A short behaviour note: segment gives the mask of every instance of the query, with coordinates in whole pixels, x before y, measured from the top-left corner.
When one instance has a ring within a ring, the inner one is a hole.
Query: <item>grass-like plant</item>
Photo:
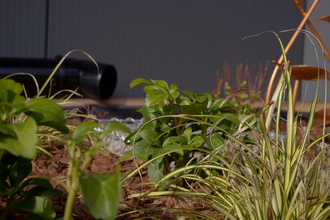
[[[271,102],[266,105],[261,114],[252,114],[240,119],[239,128],[235,133],[221,129],[221,124],[208,124],[199,120],[200,115],[194,115],[190,119],[213,127],[209,134],[214,136],[213,129],[217,132],[221,131],[226,138],[226,141],[209,150],[202,148],[198,150],[206,153],[205,157],[196,164],[187,163],[184,167],[178,168],[165,176],[154,184],[154,192],[138,193],[130,197],[181,196],[191,196],[198,197],[206,201],[226,219],[248,219],[259,220],[263,219],[282,220],[297,219],[301,220],[306,219],[314,220],[330,218],[330,146],[324,142],[324,138],[330,134],[326,134],[311,143],[309,138],[313,123],[317,99],[313,101],[307,126],[299,130],[298,125],[299,121],[294,112],[293,105],[290,72],[291,63],[287,59],[280,39],[276,34],[283,52],[284,59],[281,76],[272,97]],[[282,136],[279,128],[280,112],[284,97],[287,97],[288,107],[286,120],[287,124],[286,139]],[[276,140],[271,140],[268,135],[268,129],[273,118],[276,124]],[[132,175],[143,167],[147,166],[165,155],[159,155],[146,163],[122,180],[123,183]],[[306,157],[306,153],[316,146],[317,150],[310,157]],[[297,132],[302,133],[302,141],[297,143]],[[221,149],[225,150],[226,154],[218,154]],[[173,150],[165,153],[167,154],[179,151]],[[278,112],[273,114],[276,107]]]

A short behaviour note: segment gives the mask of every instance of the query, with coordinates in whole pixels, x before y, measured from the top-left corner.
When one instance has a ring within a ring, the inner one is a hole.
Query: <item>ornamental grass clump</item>
[[[225,219],[249,219],[254,220],[279,219],[283,220],[296,219],[302,220],[307,219],[313,220],[324,219],[329,219],[330,213],[330,146],[323,141],[329,135],[323,131],[323,136],[312,142],[310,140],[310,135],[313,124],[315,109],[317,103],[316,99],[312,102],[309,119],[306,127],[299,128],[299,113],[295,118],[293,106],[291,81],[290,77],[291,71],[291,64],[287,59],[280,39],[278,38],[283,52],[284,62],[281,66],[282,73],[274,92],[270,103],[265,106],[260,114],[253,113],[237,119],[240,121],[235,132],[223,129],[220,118],[217,123],[211,124],[210,137],[220,134],[225,141],[218,143],[214,143],[214,148],[210,149],[201,148],[198,150],[206,155],[197,163],[187,162],[184,167],[179,167],[154,183],[152,192],[133,194],[130,198],[139,197],[176,196],[197,197],[205,201]],[[285,139],[279,129],[280,112],[284,97],[288,98],[288,106],[286,122],[288,126]],[[276,133],[274,141],[270,139],[268,132],[272,119],[276,124]],[[160,155],[144,163],[143,168],[164,155]],[[297,135],[300,131],[303,135],[302,140],[297,144]],[[168,213],[179,211],[168,207]],[[181,209],[181,215],[187,215],[185,210]],[[167,154],[178,151],[174,149],[165,153]],[[215,219],[209,215],[208,219]],[[131,175],[122,180],[127,180]],[[198,116],[194,115],[197,121]],[[274,115],[275,107],[277,110]]]

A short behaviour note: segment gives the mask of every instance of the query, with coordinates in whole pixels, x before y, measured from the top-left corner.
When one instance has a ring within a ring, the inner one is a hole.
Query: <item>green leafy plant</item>
[[[183,166],[198,152],[200,160],[205,152],[199,149],[213,150],[221,144],[225,143],[227,137],[222,134],[229,133],[234,133],[240,130],[249,130],[248,126],[244,128],[240,127],[241,120],[254,124],[253,120],[248,116],[255,111],[247,105],[242,105],[238,102],[234,104],[228,102],[228,99],[213,99],[210,93],[198,94],[183,90],[182,95],[178,90],[178,86],[173,83],[170,87],[164,80],[148,80],[141,78],[135,80],[130,84],[131,88],[140,85],[145,85],[144,90],[146,93],[146,106],[139,110],[143,115],[146,123],[137,131],[126,138],[126,143],[135,145],[133,149],[123,157],[123,160],[129,156],[133,155],[142,161],[146,161],[157,157],[148,168],[149,177],[154,181],[158,181],[165,174],[169,173],[173,164],[176,169]],[[236,91],[237,94],[241,91]]]
[[[324,138],[330,135],[323,132],[323,136],[311,143],[309,139],[314,117],[317,100],[313,101],[307,126],[298,129],[298,115],[296,118],[293,111],[292,90],[290,76],[290,68],[291,64],[287,59],[280,39],[278,38],[283,52],[284,60],[282,67],[282,74],[273,94],[272,101],[265,106],[262,113],[250,115],[257,125],[253,126],[247,120],[241,120],[239,126],[251,128],[244,133],[250,138],[241,139],[243,129],[233,133],[223,129],[221,130],[227,138],[224,142],[215,145],[215,150],[198,149],[206,153],[205,157],[195,164],[187,163],[184,167],[178,168],[153,184],[155,192],[133,194],[131,198],[137,197],[174,196],[194,196],[208,202],[210,206],[226,219],[251,219],[255,220],[266,219],[308,219],[312,220],[319,219],[329,219],[330,213],[330,184],[329,180],[330,152],[330,146],[324,142]],[[282,135],[279,129],[280,113],[284,95],[288,101],[286,138]],[[268,130],[273,117],[276,124],[276,140],[271,140],[268,135]],[[161,154],[151,159],[121,181],[124,182],[136,172],[165,155]],[[302,140],[299,144],[296,138],[299,131],[302,135]],[[313,146],[318,149],[314,152],[310,152],[312,156],[306,156]],[[226,150],[226,155],[217,153],[221,149]],[[266,119],[263,115],[267,110]],[[182,181],[189,184],[181,185]],[[218,129],[218,124],[212,126]],[[172,153],[177,150],[173,150],[166,153]],[[275,107],[277,111],[274,116]]]
[[[7,200],[7,205],[0,218],[5,219],[6,213],[11,209],[16,209],[29,212],[45,219],[54,219],[55,213],[52,207],[52,203],[48,197],[61,194],[61,191],[54,189],[47,180],[36,178],[24,179],[29,175],[32,170],[31,160],[37,156],[38,145],[38,134],[37,136],[38,127],[45,126],[56,129],[64,133],[68,133],[69,129],[65,126],[65,120],[62,107],[49,99],[43,98],[38,98],[26,100],[21,94],[23,90],[22,85],[10,79],[1,79],[0,82],[0,179],[0,197]],[[36,187],[30,188],[34,185]]]
[[[70,157],[70,161],[67,176],[66,187],[69,194],[68,195],[64,216],[64,220],[70,220],[72,215],[73,206],[76,198],[77,191],[80,190],[84,202],[88,207],[91,213],[95,218],[108,219],[114,219],[117,214],[119,203],[121,199],[121,192],[120,183],[121,175],[119,169],[113,173],[88,175],[85,170],[92,160],[94,155],[96,155],[101,148],[105,146],[105,142],[103,140],[106,136],[111,135],[113,131],[118,131],[127,133],[131,132],[126,126],[118,122],[111,122],[104,126],[103,132],[96,132],[95,128],[100,127],[100,124],[94,121],[90,121],[79,124],[73,133],[72,137],[67,139],[68,143],[67,146]]]
[[[61,190],[54,189],[47,179],[33,178],[26,179],[32,170],[32,165],[30,160],[22,157],[17,157],[8,153],[1,157],[0,166],[0,198],[7,200],[7,205],[1,214],[1,219],[6,219],[6,214],[9,210],[13,209],[31,213],[27,218],[36,219],[53,219],[57,216],[53,209],[53,205],[49,197],[50,196],[57,196],[62,194]],[[29,191],[24,189],[29,188]]]
[[[37,153],[37,145],[38,139],[37,134],[38,126],[46,126],[54,128],[64,133],[68,133],[69,129],[65,125],[65,120],[62,107],[51,100],[44,98],[39,98],[31,99],[25,102],[25,98],[21,94],[23,90],[22,85],[10,79],[1,79],[0,82],[0,146],[1,153],[7,151],[17,156],[21,156],[28,159],[32,159],[36,157]]]

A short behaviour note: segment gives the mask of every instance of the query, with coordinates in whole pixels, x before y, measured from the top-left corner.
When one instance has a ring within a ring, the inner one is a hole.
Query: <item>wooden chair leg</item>
[[[317,32],[313,25],[310,21],[311,20],[307,20],[306,22],[309,27],[310,27],[311,31],[319,41],[319,42],[323,48],[325,54],[329,61],[330,61],[330,54]],[[307,15],[306,14],[306,12],[305,12],[303,7],[301,1],[299,1],[295,0],[296,5],[298,9],[302,15],[303,16]]]
[[[305,25],[311,14],[314,10],[319,1],[320,0],[314,0],[313,4],[312,5],[306,14],[295,32],[285,49],[285,53],[287,53],[290,49],[292,45],[298,36],[299,32],[300,34],[300,29],[302,29],[304,25]],[[268,103],[270,102],[271,90],[279,67],[276,65],[273,72],[267,89],[266,98],[266,103]],[[280,59],[279,57],[278,63],[282,63],[283,59],[283,55],[281,55]],[[295,4],[297,2],[294,0]]]

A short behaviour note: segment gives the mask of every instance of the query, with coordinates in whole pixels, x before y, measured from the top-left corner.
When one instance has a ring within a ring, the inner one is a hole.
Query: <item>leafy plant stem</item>
[[[93,156],[92,155],[88,155],[84,162],[83,163],[81,167],[82,170],[85,170],[91,162],[93,158]]]
[[[72,168],[73,166],[72,173],[71,185],[70,187],[68,186],[69,189],[67,202],[66,204],[64,216],[64,220],[70,220],[71,218],[72,213],[75,200],[76,196],[76,193],[78,189],[79,183],[79,164],[80,160],[77,160],[75,157],[72,162]]]
[[[67,178],[67,188],[70,189],[71,187],[72,175],[73,177],[74,161],[75,159],[74,158],[75,154],[74,147],[75,146],[71,145],[68,150],[69,152],[70,157],[70,161],[68,169]]]

